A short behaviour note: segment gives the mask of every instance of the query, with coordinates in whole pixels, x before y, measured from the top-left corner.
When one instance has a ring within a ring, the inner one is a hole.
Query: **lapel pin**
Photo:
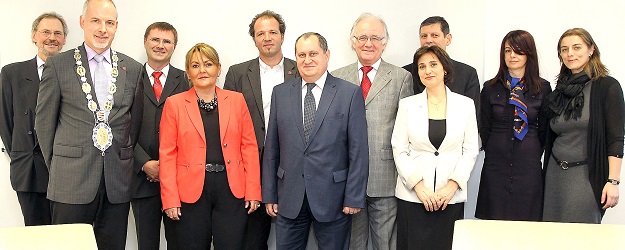
[[[292,71],[288,71],[287,73],[288,75],[292,75]]]
[[[122,70],[124,70],[125,72],[126,68],[125,66],[124,66],[122,66]]]

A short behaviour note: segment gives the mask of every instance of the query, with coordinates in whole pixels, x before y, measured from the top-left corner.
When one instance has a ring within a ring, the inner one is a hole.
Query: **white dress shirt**
[[[40,81],[41,79],[43,70],[45,62],[37,55],[36,58],[37,64],[37,68],[39,79]]]
[[[367,75],[372,84],[374,80],[378,70],[381,62],[381,57],[378,61],[371,65],[372,67],[372,69]],[[362,69],[363,65],[358,60],[358,71],[360,83],[362,83],[363,76],[363,72]]]
[[[283,65],[284,59],[283,57],[279,64],[278,64],[273,67],[270,66],[265,63],[259,58],[259,63],[261,83],[261,87],[263,107],[264,118],[265,128],[269,127],[268,126],[271,102],[271,98],[272,92],[274,87],[284,82],[284,67]]]
[[[315,109],[318,109],[319,104],[324,85],[325,85],[326,80],[328,72],[327,71],[315,82],[314,82],[316,85],[311,91],[315,99],[315,105],[316,105]],[[302,114],[304,114],[304,101],[307,91],[307,89],[306,84],[309,83],[302,79]],[[302,115],[302,122],[304,122],[304,115]]]
[[[162,74],[159,78],[160,81],[163,89],[165,88],[165,85],[168,73],[170,66],[168,63],[160,72],[162,72]],[[152,74],[156,71],[147,63],[145,65],[147,76],[148,74],[152,87],[154,84],[154,78]]]

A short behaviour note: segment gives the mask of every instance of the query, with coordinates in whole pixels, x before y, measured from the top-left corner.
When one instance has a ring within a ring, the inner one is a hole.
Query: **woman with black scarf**
[[[558,41],[558,56],[562,64],[555,89],[548,97],[546,111],[550,118],[550,132],[548,133],[544,160],[545,186],[543,221],[600,223],[606,209],[617,206],[619,197],[620,170],[622,161],[625,129],[625,104],[621,87],[617,80],[609,76],[607,68],[601,63],[599,49],[589,33],[580,27],[565,31]]]

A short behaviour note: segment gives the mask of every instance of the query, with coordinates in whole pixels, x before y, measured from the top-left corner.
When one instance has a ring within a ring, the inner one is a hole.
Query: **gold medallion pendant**
[[[94,127],[93,132],[92,138],[94,143],[94,146],[103,152],[111,146],[113,137],[111,127],[105,123],[101,122],[102,123],[99,123]]]

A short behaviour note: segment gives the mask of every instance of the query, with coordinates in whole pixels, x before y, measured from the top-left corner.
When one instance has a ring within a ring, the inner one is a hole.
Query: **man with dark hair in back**
[[[27,61],[10,64],[4,67],[1,72],[0,87],[0,135],[10,158],[10,179],[12,187],[16,192],[26,226],[41,225],[46,225],[51,223],[50,203],[46,196],[49,174],[34,130],[35,114],[39,85],[44,65],[48,57],[53,56],[60,52],[65,43],[68,30],[65,20],[58,13],[48,12],[37,17],[32,24],[31,37],[38,50],[36,57]]]
[[[480,85],[475,68],[463,63],[453,60],[454,76],[453,75],[454,81],[449,87],[451,91],[468,97],[474,100],[476,110],[479,104]],[[443,17],[437,16],[433,16],[424,20],[420,26],[420,40],[421,46],[437,46],[445,50],[450,45],[452,38],[448,22]],[[413,67],[413,63],[412,63],[402,67],[413,74],[414,90],[415,94],[421,93],[426,88],[421,82],[417,72]]]

